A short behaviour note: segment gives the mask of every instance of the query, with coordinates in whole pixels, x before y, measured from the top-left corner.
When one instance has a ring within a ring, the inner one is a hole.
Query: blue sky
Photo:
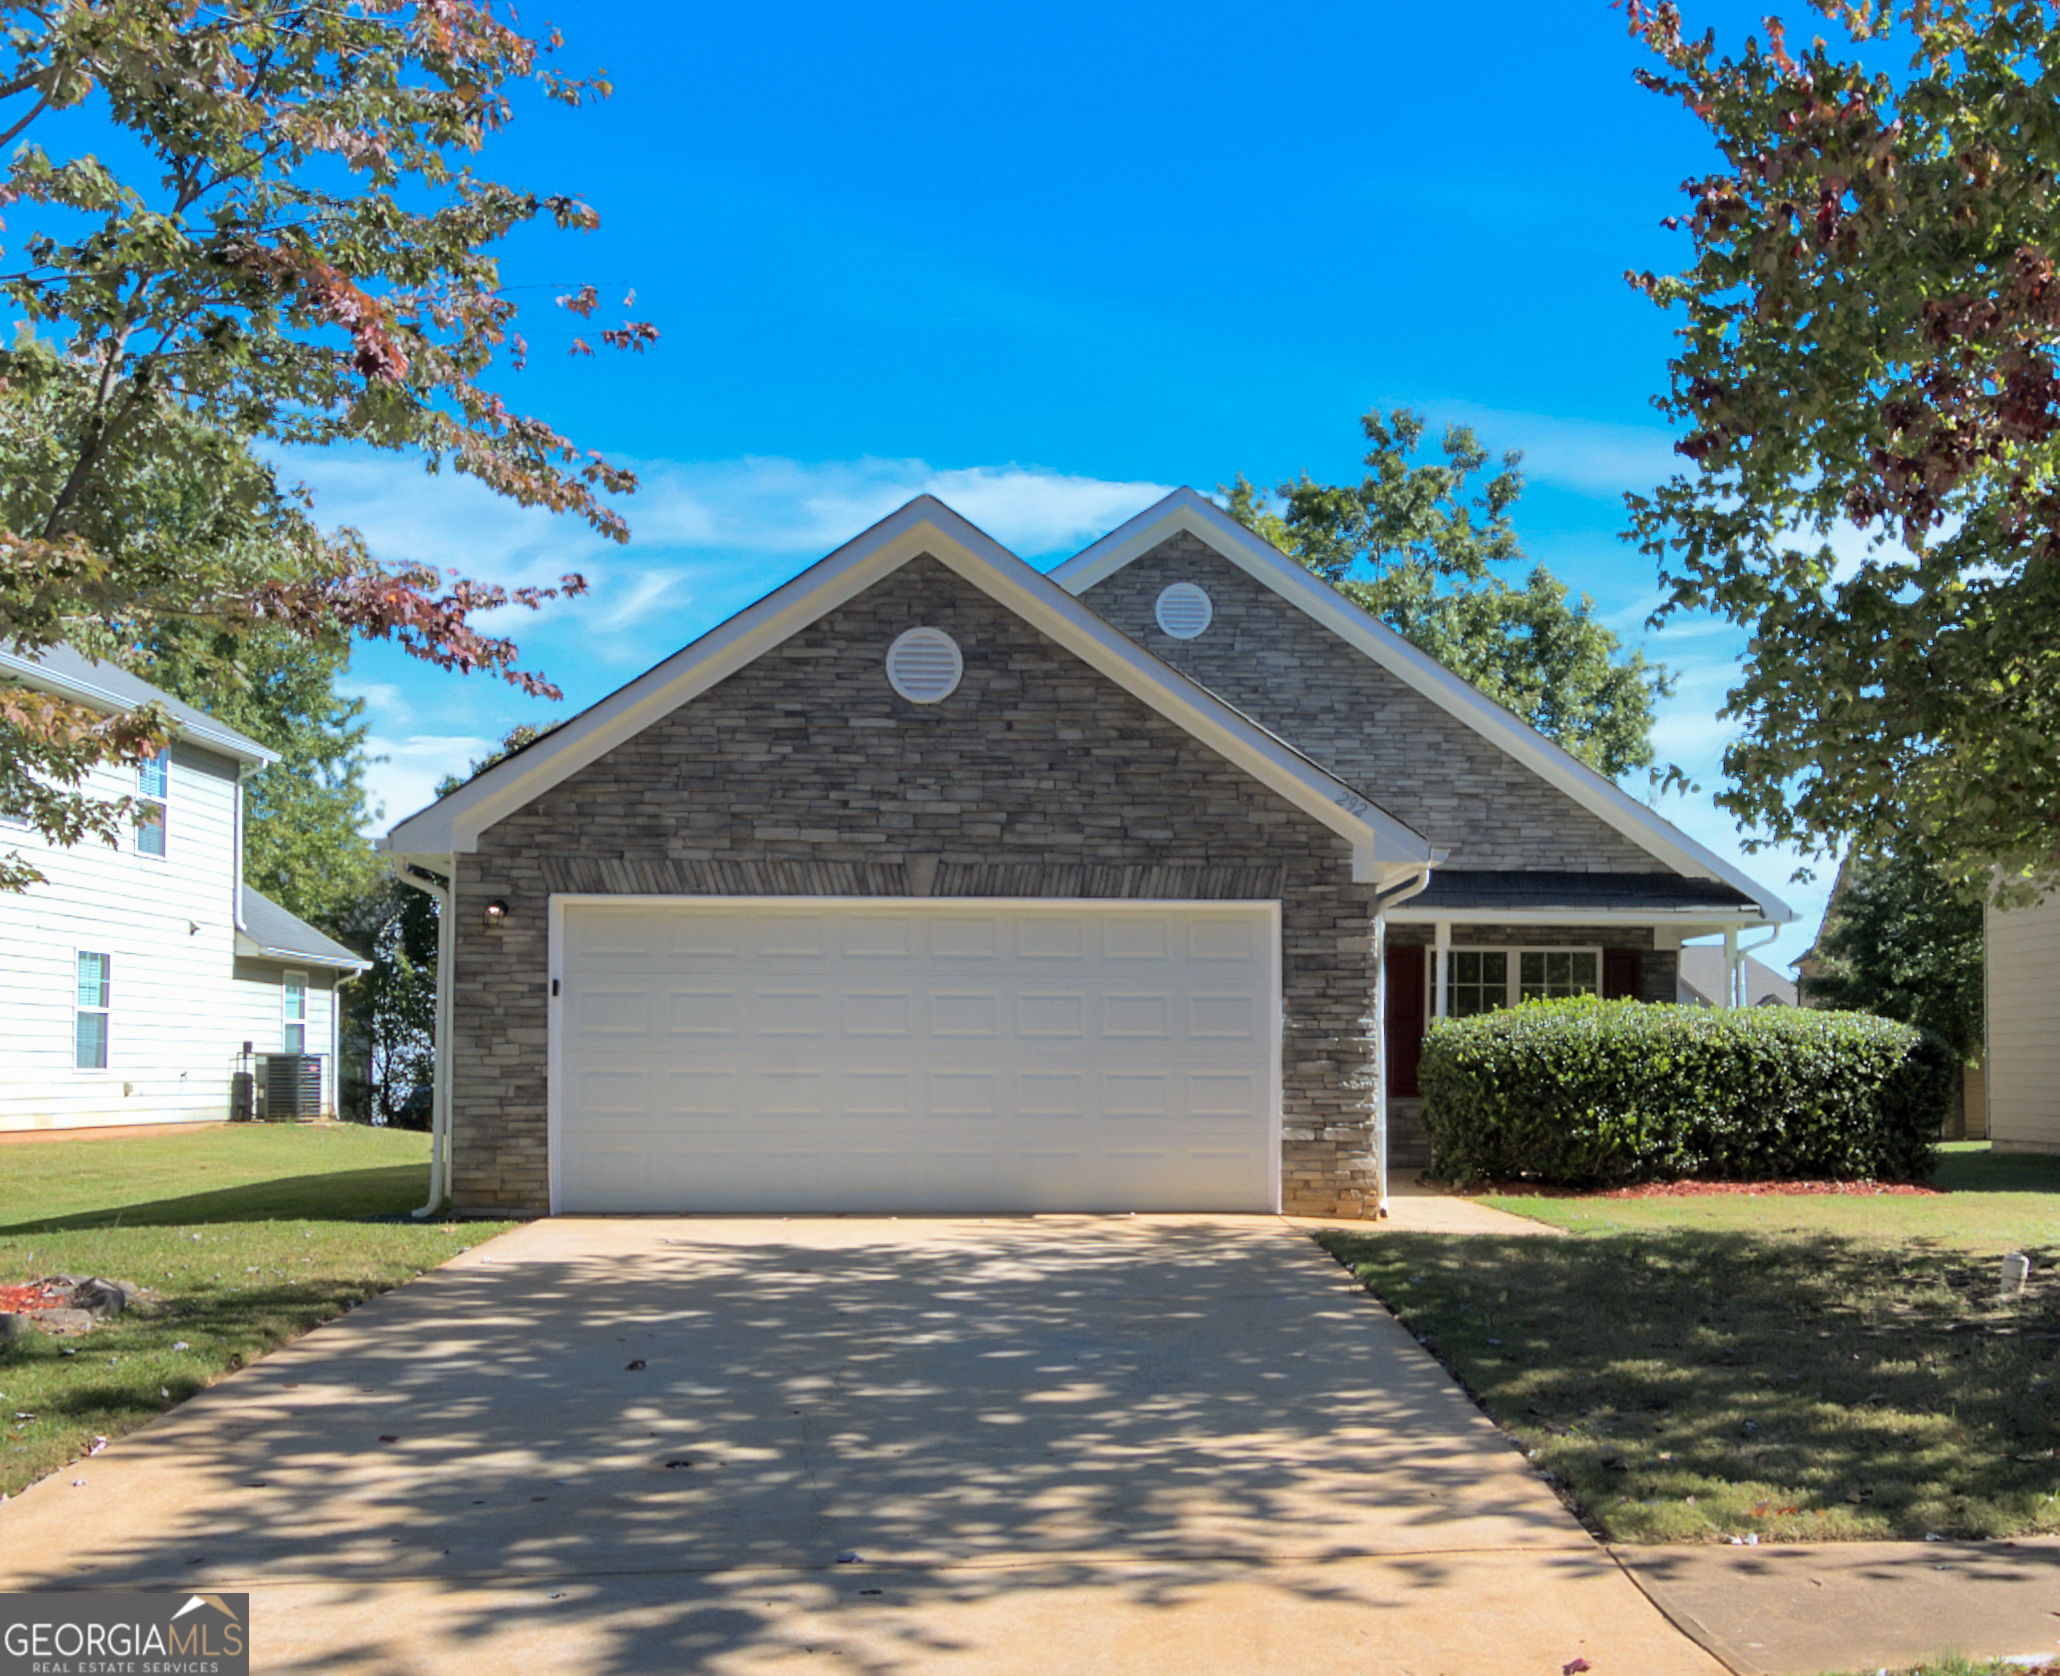
[[[296,463],[329,520],[359,524],[377,552],[513,582],[586,572],[592,597],[509,625],[532,663],[565,687],[562,708],[367,647],[351,670],[383,755],[372,785],[395,819],[517,721],[550,722],[612,689],[919,491],[935,492],[1027,557],[1055,561],[1174,486],[1354,473],[1363,409],[1400,403],[1473,424],[1492,449],[1524,449],[1530,485],[1517,516],[1530,555],[1593,596],[1615,628],[1681,672],[1658,733],[1661,755],[1713,783],[1724,734],[1714,718],[1742,642],[1710,624],[1644,634],[1656,587],[1650,563],[1620,542],[1623,492],[1648,488],[1671,469],[1670,439],[1648,404],[1663,384],[1672,323],[1622,283],[1624,269],[1679,264],[1686,239],[1660,229],[1684,179],[1713,163],[1697,124],[1631,82],[1640,53],[1606,0],[1416,8],[1378,1],[1269,14],[1228,7],[1045,6],[1032,14],[944,8],[582,6],[565,21],[565,68],[606,67],[616,95],[585,112],[527,108],[481,165],[498,179],[584,195],[605,221],[590,237],[524,235],[509,247],[505,277],[535,299],[531,367],[505,384],[512,402],[643,471],[627,549],[390,458],[346,453]],[[649,355],[576,361],[550,296],[586,278],[602,286],[604,324],[628,290],[664,335]],[[1746,863],[1804,916],[1775,948],[1788,959],[1813,933],[1825,886],[1789,884],[1794,858],[1770,852]],[[1664,806],[1695,837],[1735,857],[1739,836],[1702,796]],[[1687,1],[1729,43],[1757,25],[1754,7]]]

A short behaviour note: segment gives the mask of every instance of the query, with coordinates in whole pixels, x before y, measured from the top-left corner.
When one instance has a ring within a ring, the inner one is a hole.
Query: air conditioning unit
[[[264,1113],[268,1122],[315,1121],[321,1116],[322,1055],[275,1053],[264,1058]]]

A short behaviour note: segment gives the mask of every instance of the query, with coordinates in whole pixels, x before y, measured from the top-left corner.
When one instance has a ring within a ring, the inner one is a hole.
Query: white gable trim
[[[1192,489],[1183,486],[1053,570],[1050,577],[1076,597],[1178,532],[1187,532],[1491,742],[1589,812],[1684,876],[1722,880],[1756,902],[1762,922],[1788,923],[1797,916],[1783,901],[1466,682]]]
[[[925,552],[1155,710],[1352,843],[1356,881],[1384,883],[1419,869],[1434,858],[1426,839],[1201,687],[1169,668],[933,497],[923,496],[545,738],[393,828],[383,847],[399,854],[443,854],[475,849],[483,831]]]

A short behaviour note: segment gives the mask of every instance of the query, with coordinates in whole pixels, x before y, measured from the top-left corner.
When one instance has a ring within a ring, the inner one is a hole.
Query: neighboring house
[[[51,845],[23,824],[0,815],[0,847],[21,854],[47,881],[18,894],[0,893],[0,980],[7,998],[0,1020],[0,1131],[229,1119],[233,1074],[253,1057],[297,1050],[322,1057],[321,1105],[333,1110],[337,984],[367,963],[241,882],[243,782],[275,758],[261,745],[115,667],[58,647],[33,659],[0,650],[0,676],[112,713],[155,701],[172,717],[175,735],[167,751],[141,769],[98,769],[84,787],[100,797],[142,796],[149,811],[114,849],[95,839],[68,848]]]
[[[2060,1153],[2060,1023],[2046,998],[2060,990],[2060,893],[2032,907],[2002,911],[1988,906],[1984,915],[1986,1040],[1981,1087],[1969,1086],[1969,1128],[1974,1130],[1977,1112],[1985,1106],[1988,1139],[1995,1151]]]
[[[1181,490],[1044,577],[929,496],[919,499],[618,692],[393,829],[386,844],[406,877],[456,898],[447,914],[438,1150],[458,1207],[546,1211],[1249,1210],[1359,1217],[1381,1205],[1386,1167],[1424,1161],[1414,1064],[1429,1019],[1546,995],[1594,993],[1673,999],[1681,939],[1788,920],[1781,903],[1190,491]]]
[[[1696,945],[1680,949],[1677,997],[1679,1004],[1714,1008],[1732,1005],[1726,949],[1720,945]],[[1748,954],[1739,956],[1745,988],[1744,1005],[1796,1007],[1799,1003],[1797,982]]]

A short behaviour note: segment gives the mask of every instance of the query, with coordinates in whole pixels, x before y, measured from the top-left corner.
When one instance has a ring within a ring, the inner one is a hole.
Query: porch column
[[[1451,949],[1451,921],[1438,919],[1435,923],[1434,963],[1434,996],[1433,1019],[1440,1022],[1446,1017],[1448,974]]]
[[[1741,959],[1738,946],[1738,928],[1734,925],[1726,926],[1724,944],[1726,983],[1726,996],[1725,1005],[1729,1008],[1735,1008],[1741,1005]]]
[[[1389,1216],[1387,1111],[1389,1099],[1389,1071],[1386,1044],[1386,961],[1384,916],[1377,908],[1372,923],[1372,941],[1375,973],[1373,1030],[1376,1079],[1372,1132],[1374,1173],[1374,1218],[1379,1219]]]

